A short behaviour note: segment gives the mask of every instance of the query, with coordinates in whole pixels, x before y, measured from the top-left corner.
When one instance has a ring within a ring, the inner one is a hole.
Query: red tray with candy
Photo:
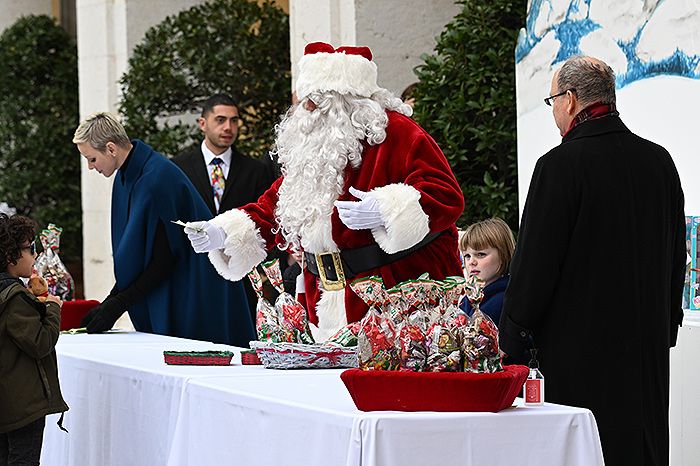
[[[412,372],[350,369],[343,372],[341,377],[357,408],[362,411],[412,411],[467,412],[497,412],[511,406],[526,380],[529,370],[525,365],[504,366],[504,371],[491,373],[441,372]]]

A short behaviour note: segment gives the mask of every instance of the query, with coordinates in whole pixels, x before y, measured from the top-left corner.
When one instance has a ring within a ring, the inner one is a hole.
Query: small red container
[[[92,309],[100,304],[100,301],[94,300],[74,300],[72,301],[64,301],[61,310],[61,317],[60,330],[62,331],[81,327],[80,322],[85,315]]]
[[[233,355],[233,353],[229,351],[214,351],[192,352],[168,351],[163,351],[165,364],[176,365],[230,365]]]
[[[252,350],[241,350],[241,363],[244,365],[261,365],[262,363],[259,358],[255,350],[251,349]]]
[[[527,378],[529,371],[525,365],[504,366],[504,371],[495,373],[484,373],[446,372],[440,373],[385,371],[350,369],[343,372],[341,377],[357,408],[362,411],[427,411],[450,412],[497,412],[511,406]]]

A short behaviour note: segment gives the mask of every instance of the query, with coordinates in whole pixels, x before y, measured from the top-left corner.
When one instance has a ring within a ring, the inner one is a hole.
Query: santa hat
[[[305,47],[304,55],[298,63],[298,74],[295,88],[298,99],[302,99],[313,92],[335,91],[341,94],[353,94],[357,96],[369,97],[375,92],[380,89],[377,84],[377,66],[372,60],[372,53],[368,47],[351,47],[345,46],[335,49],[329,44],[321,42],[312,42]]]

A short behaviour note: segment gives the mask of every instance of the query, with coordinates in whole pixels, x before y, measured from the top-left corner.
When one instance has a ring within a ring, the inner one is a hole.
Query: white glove
[[[338,211],[341,221],[349,228],[353,230],[371,229],[377,227],[384,226],[385,223],[379,210],[379,205],[375,197],[370,193],[358,190],[353,187],[349,187],[349,193],[361,200],[359,201],[336,201],[334,204]]]
[[[218,249],[222,249],[226,238],[226,234],[223,228],[206,221],[199,221],[197,222],[188,222],[184,230],[188,237],[195,252],[200,253],[209,252]]]

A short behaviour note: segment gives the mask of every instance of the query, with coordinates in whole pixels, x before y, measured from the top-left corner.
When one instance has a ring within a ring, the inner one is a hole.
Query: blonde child
[[[491,218],[468,226],[460,239],[459,246],[464,259],[466,275],[476,275],[485,282],[484,295],[480,308],[487,315],[498,325],[503,302],[503,298],[509,279],[508,271],[515,247],[515,242],[513,234],[508,225],[501,218]],[[471,306],[467,299],[463,299],[461,309],[471,316],[472,311]]]

